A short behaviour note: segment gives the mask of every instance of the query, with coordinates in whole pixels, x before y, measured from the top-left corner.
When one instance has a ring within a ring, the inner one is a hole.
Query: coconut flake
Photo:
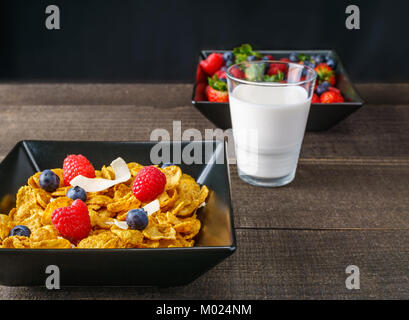
[[[153,201],[144,206],[143,209],[147,212],[148,216],[160,210],[160,204],[158,200],[157,199]]]
[[[200,208],[206,206],[206,202],[204,202],[202,203],[197,207]]]
[[[127,223],[125,222],[127,221],[119,221],[115,219],[114,222],[115,225],[121,229],[124,229],[125,230],[129,228]]]
[[[104,224],[111,225],[115,225],[121,229],[124,229],[125,230],[129,228],[126,222],[127,221],[119,221],[116,219],[112,220],[114,221],[108,221]]]
[[[105,190],[117,184],[122,183],[127,181],[131,178],[131,174],[127,165],[125,161],[120,157],[111,162],[111,166],[115,174],[115,180],[104,179],[98,178],[88,178],[81,175],[77,176],[71,180],[70,184],[74,187],[78,186],[82,188],[87,192],[97,192]]]

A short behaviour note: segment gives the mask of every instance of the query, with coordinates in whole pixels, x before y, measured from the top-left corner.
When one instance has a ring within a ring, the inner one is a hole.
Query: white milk
[[[306,90],[299,86],[286,86],[278,87],[241,84],[234,89],[229,98],[232,122],[236,148],[237,165],[240,171],[244,174],[260,178],[279,178],[294,173],[296,168],[310,106],[310,101]]]

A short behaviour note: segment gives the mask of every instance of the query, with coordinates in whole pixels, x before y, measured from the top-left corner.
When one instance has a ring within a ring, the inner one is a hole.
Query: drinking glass
[[[301,64],[279,61],[263,61],[242,62],[228,67],[227,74],[229,100],[238,171],[240,178],[245,181],[256,186],[277,187],[288,184],[294,179],[301,147],[304,135],[317,73],[312,69]]]

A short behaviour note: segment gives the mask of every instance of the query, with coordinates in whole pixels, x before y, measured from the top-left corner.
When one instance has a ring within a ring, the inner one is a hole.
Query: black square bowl
[[[333,50],[259,50],[258,52],[262,54],[270,54],[276,59],[287,57],[293,52],[314,55],[320,54],[326,56],[330,56],[338,63],[335,70],[336,76],[336,86],[341,92],[346,101],[342,103],[334,103],[330,104],[316,103],[311,104],[309,116],[306,128],[307,131],[320,131],[327,130],[334,126],[364,105],[363,101],[355,89],[346,72],[337,53]],[[196,109],[200,112],[214,124],[218,127],[225,130],[231,128],[231,121],[229,103],[220,103],[205,101],[195,101],[194,98],[197,84],[195,83],[193,88],[192,103]],[[213,52],[217,52],[222,53],[226,51],[218,50],[205,50],[200,53],[199,62]]]
[[[169,286],[182,285],[190,282],[232,254],[236,248],[231,201],[230,180],[225,146],[223,142],[208,141],[210,142],[193,142],[195,149],[204,151],[200,163],[180,164],[182,171],[196,178],[199,184],[206,184],[211,191],[204,207],[198,209],[198,216],[202,223],[202,228],[196,239],[195,247],[189,248],[121,249],[0,249],[0,284],[10,286],[44,286],[47,275],[45,271],[48,265],[58,265],[60,272],[61,286],[86,286],[90,285],[121,286]],[[80,142],[58,141],[22,141],[17,144],[0,164],[0,199],[14,197],[20,186],[25,185],[29,177],[37,171],[49,168],[61,167],[65,156],[69,154],[84,154],[97,168],[110,164],[116,157],[121,157],[128,162],[134,161],[145,165],[151,164],[150,155],[154,142]],[[168,147],[172,156],[174,150],[184,149],[190,142],[161,142],[164,147]],[[2,213],[6,213],[15,204],[11,203],[9,208],[2,206]]]

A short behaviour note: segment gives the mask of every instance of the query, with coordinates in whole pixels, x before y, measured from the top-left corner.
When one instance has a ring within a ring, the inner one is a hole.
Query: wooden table
[[[74,299],[120,299],[125,298],[196,299],[306,299],[409,298],[409,85],[363,84],[356,86],[368,104],[328,132],[306,133],[295,181],[287,187],[276,189],[255,188],[238,179],[235,165],[231,167],[234,215],[238,246],[235,254],[189,285],[175,288],[68,288],[51,292],[43,288],[18,288],[0,287],[0,298],[33,299],[49,298]],[[149,140],[153,128],[163,128],[172,131],[172,120],[181,120],[182,129],[197,128],[203,133],[205,128],[215,127],[190,105],[191,84],[1,84],[0,89],[0,158],[4,157],[16,142],[23,139],[84,140]],[[347,290],[345,284],[347,265],[357,265],[360,269],[360,290]]]

